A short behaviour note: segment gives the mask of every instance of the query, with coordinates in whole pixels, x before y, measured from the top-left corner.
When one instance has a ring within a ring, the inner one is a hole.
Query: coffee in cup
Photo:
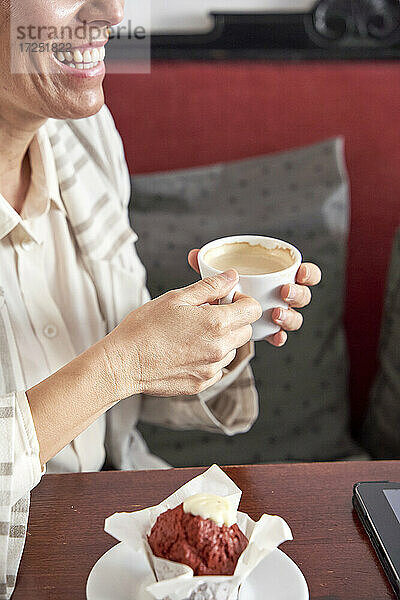
[[[293,265],[294,259],[292,252],[287,248],[279,246],[272,248],[268,248],[260,244],[251,244],[248,242],[233,242],[210,249],[204,254],[204,261],[210,266],[218,270],[223,271],[233,268],[237,270],[240,275],[258,275],[279,272]]]
[[[221,301],[226,304],[232,302],[235,292],[239,291],[256,299],[261,305],[263,312],[262,316],[253,326],[253,340],[260,340],[279,331],[280,327],[271,320],[271,311],[276,307],[285,308],[289,305],[282,300],[280,293],[282,285],[295,283],[296,275],[302,261],[302,256],[298,249],[288,243],[278,239],[252,235],[243,235],[224,238],[209,243],[200,250],[198,260],[202,278],[217,275],[231,268],[237,269],[239,276],[238,283],[228,296]]]

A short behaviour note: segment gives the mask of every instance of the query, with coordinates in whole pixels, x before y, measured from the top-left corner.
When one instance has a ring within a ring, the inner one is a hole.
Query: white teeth
[[[74,62],[77,63],[82,63],[83,61],[83,57],[81,52],[79,51],[81,50],[74,50],[73,57]]]
[[[105,50],[104,46],[99,48],[93,48],[82,50],[75,50],[55,53],[56,58],[61,62],[65,62],[69,66],[73,68],[89,70],[97,66],[99,62],[103,61],[105,57]]]
[[[89,63],[92,62],[92,56],[90,51],[89,50],[85,50],[83,54],[83,60],[85,63]]]

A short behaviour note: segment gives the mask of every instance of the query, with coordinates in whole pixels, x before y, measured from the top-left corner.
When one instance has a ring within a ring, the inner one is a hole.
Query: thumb
[[[180,293],[180,300],[190,305],[197,306],[208,303],[211,303],[228,295],[238,281],[238,274],[236,270],[231,269],[223,273],[210,277],[208,277],[182,289]]]

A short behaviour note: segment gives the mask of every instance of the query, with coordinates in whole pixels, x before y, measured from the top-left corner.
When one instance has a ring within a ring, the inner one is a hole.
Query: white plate
[[[102,556],[94,566],[88,578],[86,591],[88,600],[150,600],[150,596],[143,589],[154,580],[154,576],[143,554],[132,551],[129,546],[123,543],[119,543]],[[239,596],[239,600],[259,600],[264,597],[270,600],[309,600],[309,594],[307,584],[303,575],[295,563],[278,548],[259,564],[246,581],[242,587]]]

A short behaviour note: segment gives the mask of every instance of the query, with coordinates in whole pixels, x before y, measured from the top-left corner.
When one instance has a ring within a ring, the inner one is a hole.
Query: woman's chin
[[[80,119],[92,116],[98,113],[104,104],[105,100],[103,91],[95,93],[83,93],[77,100],[68,102],[62,106],[58,105],[54,107],[51,115],[46,115],[50,118],[63,119]]]

